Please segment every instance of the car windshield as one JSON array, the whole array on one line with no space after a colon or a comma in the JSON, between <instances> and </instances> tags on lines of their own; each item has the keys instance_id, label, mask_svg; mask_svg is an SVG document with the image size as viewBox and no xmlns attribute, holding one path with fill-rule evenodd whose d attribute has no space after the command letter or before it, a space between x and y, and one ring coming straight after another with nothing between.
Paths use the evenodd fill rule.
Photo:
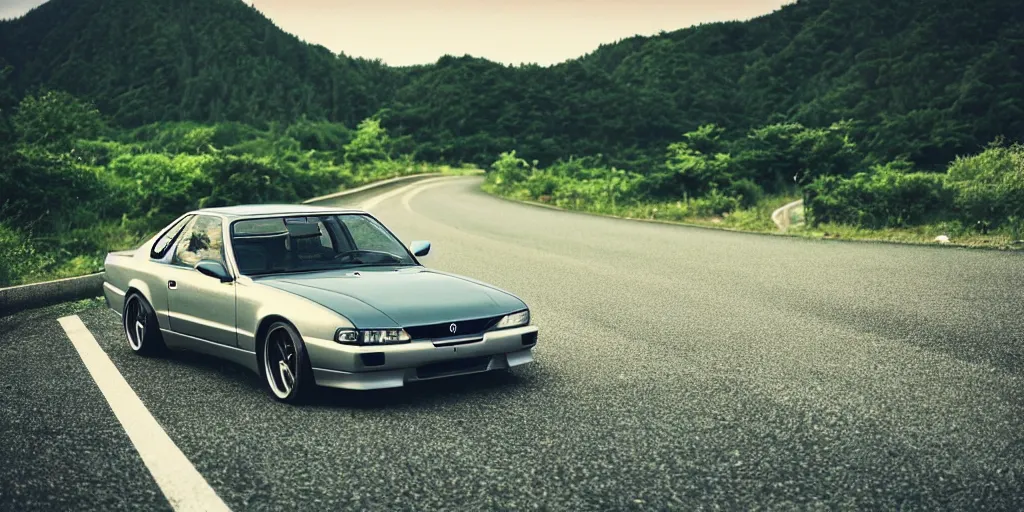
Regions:
<instances>
[{"instance_id":1,"label":"car windshield","mask_svg":"<svg viewBox=\"0 0 1024 512\"><path fill-rule=\"evenodd\" d=\"M365 266L405 266L417 264L404 245L376 220L364 214L339 214L335 215L288 216L240 220L231 225L231 239L234 254L240 273L251 276L281 273L318 271Z\"/></svg>"}]
</instances>

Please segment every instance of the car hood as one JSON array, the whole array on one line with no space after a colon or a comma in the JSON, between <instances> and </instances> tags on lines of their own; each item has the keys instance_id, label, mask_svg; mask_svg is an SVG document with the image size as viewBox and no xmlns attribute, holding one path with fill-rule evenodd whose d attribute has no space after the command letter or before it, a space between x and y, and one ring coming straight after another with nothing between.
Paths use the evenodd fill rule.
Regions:
<instances>
[{"instance_id":1,"label":"car hood","mask_svg":"<svg viewBox=\"0 0 1024 512\"><path fill-rule=\"evenodd\" d=\"M315 302L344 316L359 328L378 328L414 326L498 316L525 309L526 305L512 294L472 279L420 267L381 268L361 268L311 273L258 277L256 282L295 294Z\"/></svg>"}]
</instances>

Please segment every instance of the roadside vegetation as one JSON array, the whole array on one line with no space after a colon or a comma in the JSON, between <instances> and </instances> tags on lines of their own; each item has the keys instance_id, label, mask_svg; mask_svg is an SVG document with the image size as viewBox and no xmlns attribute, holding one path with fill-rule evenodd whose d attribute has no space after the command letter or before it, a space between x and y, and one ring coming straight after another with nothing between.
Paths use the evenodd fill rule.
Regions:
<instances>
[{"instance_id":1,"label":"roadside vegetation","mask_svg":"<svg viewBox=\"0 0 1024 512\"><path fill-rule=\"evenodd\" d=\"M105 251L130 247L184 209L246 202L293 201L437 166L489 167L485 187L494 194L590 212L766 232L777 231L769 216L776 207L803 198L805 222L786 231L793 235L928 242L943 234L955 244L1019 247L1024 213L1023 141L1024 137L1024 13L1018 0L961 1L923 10L919 0L801 0L749 21L708 24L605 44L586 55L551 66L507 65L469 56L447 55L430 64L402 67L336 53L282 31L253 5L232 0L50 0L18 19L0 20L0 286L94 271Z\"/></svg>"},{"instance_id":2,"label":"roadside vegetation","mask_svg":"<svg viewBox=\"0 0 1024 512\"><path fill-rule=\"evenodd\" d=\"M8 143L0 147L0 261L0 286L97 272L107 251L131 248L188 209L248 203L293 202L401 175L439 171L439 167L418 163L396 149L403 142L392 140L376 118L366 119L352 129L336 123L301 120L287 125L273 124L260 128L237 123L198 124L189 122L155 123L128 130L111 127L93 106L62 92L52 91L25 97L6 121Z\"/></svg>"},{"instance_id":3,"label":"roadside vegetation","mask_svg":"<svg viewBox=\"0 0 1024 512\"><path fill-rule=\"evenodd\" d=\"M714 125L703 126L667 147L665 160L644 175L610 166L598 158L568 159L543 168L518 157L515 151L504 153L492 165L485 187L486 191L514 199L544 203L568 209L626 217L672 221L764 232L778 231L770 216L775 209L795 199L804 199L803 222L787 230L789 234L828 238L865 239L907 242L932 242L940 235L959 245L1007 247L1020 246L1024 233L1024 145L995 141L977 155L958 157L942 172L918 170L907 160L879 163L860 151L849 135L850 123L838 123L823 129L808 128L794 122L754 128L741 138L728 140L723 129Z\"/></svg>"}]
</instances>

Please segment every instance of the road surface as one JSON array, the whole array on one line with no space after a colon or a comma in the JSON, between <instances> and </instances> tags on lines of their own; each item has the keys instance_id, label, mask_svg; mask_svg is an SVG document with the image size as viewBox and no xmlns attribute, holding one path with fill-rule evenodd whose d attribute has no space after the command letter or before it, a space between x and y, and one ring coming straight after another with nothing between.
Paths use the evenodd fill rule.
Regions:
<instances>
[{"instance_id":1,"label":"road surface","mask_svg":"<svg viewBox=\"0 0 1024 512\"><path fill-rule=\"evenodd\" d=\"M371 209L405 241L428 238L434 245L424 264L491 282L524 298L541 333L534 364L514 371L426 383L399 390L365 393L324 390L310 407L298 408L273 402L252 373L201 355L181 354L150 360L131 354L114 314L93 303L64 305L0 318L0 462L0 510L172 510L57 320L76 313L173 442L231 510L462 510L805 509L1022 510L1024 498L1024 256L1001 252L795 239L627 221L550 210L495 199L478 191L479 177L417 183L374 203Z\"/></svg>"}]
</instances>

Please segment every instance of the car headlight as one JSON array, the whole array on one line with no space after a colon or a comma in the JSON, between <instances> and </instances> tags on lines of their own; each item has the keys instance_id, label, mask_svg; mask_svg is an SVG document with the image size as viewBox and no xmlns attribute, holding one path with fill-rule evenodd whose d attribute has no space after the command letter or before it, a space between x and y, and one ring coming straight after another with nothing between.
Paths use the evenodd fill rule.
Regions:
<instances>
[{"instance_id":1,"label":"car headlight","mask_svg":"<svg viewBox=\"0 0 1024 512\"><path fill-rule=\"evenodd\" d=\"M397 344L409 342L411 338L407 332L403 329L364 330L348 329L341 328L336 331L335 340L339 343L351 345L382 345Z\"/></svg>"},{"instance_id":2,"label":"car headlight","mask_svg":"<svg viewBox=\"0 0 1024 512\"><path fill-rule=\"evenodd\" d=\"M530 321L530 317L529 310L524 310L519 312L510 314L505 316L495 325L494 329L503 329L528 325Z\"/></svg>"}]
</instances>

